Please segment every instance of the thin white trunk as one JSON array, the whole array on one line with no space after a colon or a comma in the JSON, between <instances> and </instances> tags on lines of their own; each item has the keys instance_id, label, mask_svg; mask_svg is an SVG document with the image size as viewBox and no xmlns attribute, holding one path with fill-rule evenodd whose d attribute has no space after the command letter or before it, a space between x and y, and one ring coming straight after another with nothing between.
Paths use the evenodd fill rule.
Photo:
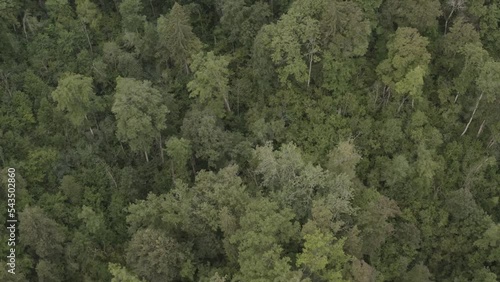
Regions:
<instances>
[{"instance_id":1,"label":"thin white trunk","mask_svg":"<svg viewBox=\"0 0 500 282\"><path fill-rule=\"evenodd\" d=\"M472 121L476 111L477 111L477 110L479 103L483 96L483 93L481 93L480 97L478 99L475 107L471 117L469 120L469 121L466 126L462 134L460 135L462 136L466 133Z\"/></svg>"},{"instance_id":2,"label":"thin white trunk","mask_svg":"<svg viewBox=\"0 0 500 282\"><path fill-rule=\"evenodd\" d=\"M89 126L90 131L92 135L93 137L94 135L94 133L91 126ZM89 121L87 117L87 115L85 115L85 120Z\"/></svg>"},{"instance_id":3,"label":"thin white trunk","mask_svg":"<svg viewBox=\"0 0 500 282\"><path fill-rule=\"evenodd\" d=\"M147 151L144 151L145 157L147 162L149 162L149 160L148 156Z\"/></svg>"},{"instance_id":4,"label":"thin white trunk","mask_svg":"<svg viewBox=\"0 0 500 282\"><path fill-rule=\"evenodd\" d=\"M228 112L231 112L231 110L228 100L226 96L223 97L223 98L226 108Z\"/></svg>"},{"instance_id":5,"label":"thin white trunk","mask_svg":"<svg viewBox=\"0 0 500 282\"><path fill-rule=\"evenodd\" d=\"M312 64L313 59L313 55L312 53L310 54L309 65L308 78L307 87L311 86L310 85L311 76Z\"/></svg>"},{"instance_id":6,"label":"thin white trunk","mask_svg":"<svg viewBox=\"0 0 500 282\"><path fill-rule=\"evenodd\" d=\"M81 22L87 39L87 43L88 42L91 53L93 52L92 45L90 41L90 38L85 24L82 20Z\"/></svg>"},{"instance_id":7,"label":"thin white trunk","mask_svg":"<svg viewBox=\"0 0 500 282\"><path fill-rule=\"evenodd\" d=\"M405 96L402 101L398 108L397 112L399 113L407 98L407 96Z\"/></svg>"},{"instance_id":8,"label":"thin white trunk","mask_svg":"<svg viewBox=\"0 0 500 282\"><path fill-rule=\"evenodd\" d=\"M449 21L455 10L455 6L453 6L452 10L449 15L445 21L445 26L444 33L446 36Z\"/></svg>"},{"instance_id":9,"label":"thin white trunk","mask_svg":"<svg viewBox=\"0 0 500 282\"><path fill-rule=\"evenodd\" d=\"M159 137L159 142L160 154L162 163L164 163L164 153L162 143L162 138L161 133Z\"/></svg>"},{"instance_id":10,"label":"thin white trunk","mask_svg":"<svg viewBox=\"0 0 500 282\"><path fill-rule=\"evenodd\" d=\"M478 131L477 136L478 138L482 132L484 128L485 122L485 121L484 119Z\"/></svg>"}]
</instances>

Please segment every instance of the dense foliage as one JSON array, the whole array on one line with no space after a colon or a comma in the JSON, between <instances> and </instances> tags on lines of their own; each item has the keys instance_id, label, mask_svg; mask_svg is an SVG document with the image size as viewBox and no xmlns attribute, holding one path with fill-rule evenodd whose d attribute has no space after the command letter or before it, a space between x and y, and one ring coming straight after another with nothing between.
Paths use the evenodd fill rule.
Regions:
<instances>
[{"instance_id":1,"label":"dense foliage","mask_svg":"<svg viewBox=\"0 0 500 282\"><path fill-rule=\"evenodd\" d=\"M15 167L20 225L16 276L0 269L0 281L263 281L454 281L493 282L500 278L500 0L275 0L267 1L245 0L110 0L0 0L0 180L5 187L8 167ZM8 245L0 244L0 252L7 255ZM1 232L0 241L7 242L7 233ZM0 200L7 204L6 193L1 193Z\"/></svg>"}]
</instances>

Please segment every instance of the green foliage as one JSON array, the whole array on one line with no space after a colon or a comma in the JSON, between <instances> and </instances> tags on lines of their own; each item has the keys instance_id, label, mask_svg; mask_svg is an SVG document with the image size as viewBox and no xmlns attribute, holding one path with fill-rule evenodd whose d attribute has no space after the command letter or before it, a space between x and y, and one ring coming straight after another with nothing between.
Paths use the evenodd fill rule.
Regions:
<instances>
[{"instance_id":1,"label":"green foliage","mask_svg":"<svg viewBox=\"0 0 500 282\"><path fill-rule=\"evenodd\" d=\"M306 267L309 271L321 277L323 281L348 281L343 279L342 278L342 271L343 267L350 258L343 252L343 246L345 239L336 240L330 233L324 234L320 230L316 230L312 233L303 235L305 241L303 251L298 256L297 261L297 265Z\"/></svg>"},{"instance_id":2,"label":"green foliage","mask_svg":"<svg viewBox=\"0 0 500 282\"><path fill-rule=\"evenodd\" d=\"M187 87L190 92L190 97L195 97L202 104L221 117L225 117L224 106L227 112L231 112L231 109L229 101L229 73L228 66L230 61L228 56L217 56L212 52L205 53L201 52L194 56L193 61L190 66L194 73L194 79L187 84Z\"/></svg>"},{"instance_id":3,"label":"green foliage","mask_svg":"<svg viewBox=\"0 0 500 282\"><path fill-rule=\"evenodd\" d=\"M409 95L413 98L420 96L423 83L423 77L427 72L431 57L426 48L429 43L428 39L421 36L415 28L399 28L387 44L388 54L388 58L380 63L377 68L377 73L380 77L383 83L395 90L399 97Z\"/></svg>"},{"instance_id":4,"label":"green foliage","mask_svg":"<svg viewBox=\"0 0 500 282\"><path fill-rule=\"evenodd\" d=\"M162 98L159 91L152 87L151 82L147 81L139 81L135 79L118 77L115 91L115 100L111 111L116 115L117 123L117 128L116 135L122 141L128 143L133 151L148 151L152 142L159 136L161 130L165 128L166 115L168 111L167 107L162 103ZM157 105L154 108L148 105Z\"/></svg>"},{"instance_id":5,"label":"green foliage","mask_svg":"<svg viewBox=\"0 0 500 282\"><path fill-rule=\"evenodd\" d=\"M132 238L127 249L127 263L140 276L152 281L167 281L177 279L185 275L183 268L189 267L190 262L188 249L180 244L174 239L167 236L153 229L144 229L136 232Z\"/></svg>"},{"instance_id":6,"label":"green foliage","mask_svg":"<svg viewBox=\"0 0 500 282\"><path fill-rule=\"evenodd\" d=\"M121 16L122 23L122 27L124 31L135 32L139 32L143 25L146 18L142 13L143 8L141 0L123 0L119 5L119 12Z\"/></svg>"},{"instance_id":7,"label":"green foliage","mask_svg":"<svg viewBox=\"0 0 500 282\"><path fill-rule=\"evenodd\" d=\"M76 3L76 12L78 16L81 20L84 23L90 26L91 28L96 29L98 28L98 23L100 22L102 15L97 5L92 2L89 0L77 0Z\"/></svg>"},{"instance_id":8,"label":"green foliage","mask_svg":"<svg viewBox=\"0 0 500 282\"><path fill-rule=\"evenodd\" d=\"M67 111L67 118L76 126L80 126L87 117L87 114L94 108L93 101L95 98L92 82L92 78L83 76L78 74L68 74L68 75L60 79L57 88L52 93L53 98L58 104L58 109L65 111Z\"/></svg>"},{"instance_id":9,"label":"green foliage","mask_svg":"<svg viewBox=\"0 0 500 282\"><path fill-rule=\"evenodd\" d=\"M19 227L16 245L16 276L0 269L0 281L254 281L259 282L380 281L496 281L500 275L500 175L499 171L500 11L499 1L375 0L284 0L262 1L239 0L195 1L128 0L110 1L84 0L0 1L0 181L5 188L0 199L11 208L13 179ZM7 255L11 246L4 244L0 249ZM8 242L8 232L3 232L0 241Z\"/></svg>"},{"instance_id":10,"label":"green foliage","mask_svg":"<svg viewBox=\"0 0 500 282\"><path fill-rule=\"evenodd\" d=\"M257 147L254 154L257 164L255 171L256 174L262 177L262 191L271 197L283 207L289 207L294 210L299 220L303 220L310 212L313 199L320 197L325 197L330 194L339 201L336 206L341 207L348 203L351 197L352 189L349 180L344 178L343 175L336 176L318 166L314 166L309 163L305 163L298 148L293 144L284 144L279 151L273 151L269 143L262 147Z\"/></svg>"},{"instance_id":11,"label":"green foliage","mask_svg":"<svg viewBox=\"0 0 500 282\"><path fill-rule=\"evenodd\" d=\"M229 43L238 43L244 47L248 48L251 47L254 39L261 27L268 22L271 15L271 12L269 4L262 2L256 2L249 6L242 0L230 1L232 0L224 0L222 6L222 16L220 20L222 30L227 38Z\"/></svg>"},{"instance_id":12,"label":"green foliage","mask_svg":"<svg viewBox=\"0 0 500 282\"><path fill-rule=\"evenodd\" d=\"M355 2L347 1L345 2L331 2L327 4L321 18L321 22L322 44L327 51L337 56L352 57L365 55L369 42L369 35L371 31L368 21L359 6Z\"/></svg>"},{"instance_id":13,"label":"green foliage","mask_svg":"<svg viewBox=\"0 0 500 282\"><path fill-rule=\"evenodd\" d=\"M143 281L138 278L134 275L130 273L127 269L118 264L113 263L109 263L108 267L110 272L113 276L111 282L139 282Z\"/></svg>"},{"instance_id":14,"label":"green foliage","mask_svg":"<svg viewBox=\"0 0 500 282\"><path fill-rule=\"evenodd\" d=\"M19 232L24 235L20 237L20 241L21 245L32 250L39 258L46 259L53 262L59 262L64 252L64 247L63 245L66 239L63 227L47 216L45 214L40 208L35 206L36 207L27 207L19 215ZM46 265L42 264L42 268L46 269Z\"/></svg>"},{"instance_id":15,"label":"green foliage","mask_svg":"<svg viewBox=\"0 0 500 282\"><path fill-rule=\"evenodd\" d=\"M188 162L191 160L192 152L191 146L189 141L183 138L173 137L166 141L166 148L167 156L171 159L171 163L172 177L184 180L184 181L188 180L189 173L187 167Z\"/></svg>"},{"instance_id":16,"label":"green foliage","mask_svg":"<svg viewBox=\"0 0 500 282\"><path fill-rule=\"evenodd\" d=\"M432 31L437 29L438 23L438 18L442 15L440 2L436 0L423 0L413 1L409 0L397 1L392 0L384 3L383 8L385 13L389 13L388 18L390 19L399 26L404 27L412 27L416 28L421 32Z\"/></svg>"},{"instance_id":17,"label":"green foliage","mask_svg":"<svg viewBox=\"0 0 500 282\"><path fill-rule=\"evenodd\" d=\"M236 279L247 281L285 281L284 278L290 274L290 258L282 256L283 248L280 244L286 244L298 234L297 225L292 224L293 212L289 209L279 209L277 204L266 199L255 199L247 205L246 210L240 221L241 228L230 238L230 243L238 245L238 256L239 272L236 276Z\"/></svg>"},{"instance_id":18,"label":"green foliage","mask_svg":"<svg viewBox=\"0 0 500 282\"><path fill-rule=\"evenodd\" d=\"M167 57L174 61L177 66L189 71L188 67L191 57L199 52L201 48L201 42L192 31L192 28L189 21L189 16L183 7L176 2L166 17L162 16L158 17L157 29L160 47L159 54L160 57Z\"/></svg>"}]
</instances>

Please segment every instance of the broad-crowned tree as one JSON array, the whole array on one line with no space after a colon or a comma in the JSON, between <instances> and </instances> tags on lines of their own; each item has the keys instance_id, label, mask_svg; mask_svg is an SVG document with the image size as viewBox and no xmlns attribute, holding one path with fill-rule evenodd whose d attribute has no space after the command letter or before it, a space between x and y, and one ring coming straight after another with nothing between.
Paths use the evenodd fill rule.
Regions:
<instances>
[{"instance_id":1,"label":"broad-crowned tree","mask_svg":"<svg viewBox=\"0 0 500 282\"><path fill-rule=\"evenodd\" d=\"M83 125L85 119L88 123L88 118L87 116L91 111L95 109L95 94L92 82L92 78L77 74L69 74L59 79L58 86L52 93L53 98L57 103L57 108L68 113L66 115L72 124L78 127ZM94 133L91 126L90 127L90 131L93 135Z\"/></svg>"},{"instance_id":2,"label":"broad-crowned tree","mask_svg":"<svg viewBox=\"0 0 500 282\"><path fill-rule=\"evenodd\" d=\"M381 12L385 17L380 21L389 20L386 25L391 26L395 23L400 27L410 27L417 28L422 33L436 31L438 27L438 18L442 16L440 1L436 0L404 0L400 1L390 0L385 2L381 7L382 11Z\"/></svg>"},{"instance_id":3,"label":"broad-crowned tree","mask_svg":"<svg viewBox=\"0 0 500 282\"><path fill-rule=\"evenodd\" d=\"M313 228L313 230L308 230L303 236L304 241L304 246L301 253L298 254L296 264L299 267L305 268L305 272L310 274L314 281L349 281L344 279L342 272L344 268L349 260L349 256L344 253L343 246L346 238L338 239L328 232L323 232L319 229Z\"/></svg>"},{"instance_id":4,"label":"broad-crowned tree","mask_svg":"<svg viewBox=\"0 0 500 282\"><path fill-rule=\"evenodd\" d=\"M119 264L114 263L110 263L109 262L108 267L109 272L113 275L113 277L110 282L142 282L145 281L138 278L127 269Z\"/></svg>"},{"instance_id":5,"label":"broad-crowned tree","mask_svg":"<svg viewBox=\"0 0 500 282\"><path fill-rule=\"evenodd\" d=\"M231 140L228 139L229 134L224 129L219 119L210 110L200 110L195 108L188 112L185 117L181 129L182 137L190 141L195 157L207 161L209 167L215 167L217 163L222 161L228 149L231 145Z\"/></svg>"},{"instance_id":6,"label":"broad-crowned tree","mask_svg":"<svg viewBox=\"0 0 500 282\"><path fill-rule=\"evenodd\" d=\"M318 166L313 165L304 161L300 151L294 144L285 144L278 150L274 151L269 142L265 146L257 147L254 152L254 156L256 164L254 171L260 178L261 191L270 196L283 207L288 207L294 210L298 220L303 221L310 213L311 206L314 199L323 197L327 198L332 197L332 201L337 201L336 206L339 207L349 206L349 202L352 194L352 189L349 177L343 174L336 175Z\"/></svg>"},{"instance_id":7,"label":"broad-crowned tree","mask_svg":"<svg viewBox=\"0 0 500 282\"><path fill-rule=\"evenodd\" d=\"M111 111L116 115L117 125L117 129L116 134L119 140L128 143L132 151L143 151L148 162L149 160L147 152L149 151L151 145L155 139L160 137L160 131L166 127L166 115L168 112L167 106L163 103L161 93L152 86L150 81L140 81L135 79L118 77L115 92L115 100Z\"/></svg>"},{"instance_id":8,"label":"broad-crowned tree","mask_svg":"<svg viewBox=\"0 0 500 282\"><path fill-rule=\"evenodd\" d=\"M221 33L223 32L226 39L224 42L232 45L241 46L246 49L250 49L253 43L255 37L262 26L268 22L271 16L271 12L269 4L262 2L256 2L250 6L246 5L245 0L224 0L222 6L222 16L220 19Z\"/></svg>"},{"instance_id":9,"label":"broad-crowned tree","mask_svg":"<svg viewBox=\"0 0 500 282\"><path fill-rule=\"evenodd\" d=\"M91 51L93 50L92 45L93 45L91 41L91 36L89 28L92 30L97 30L100 21L102 16L96 4L95 4L89 0L77 0L76 3L76 12L81 23L87 39L87 42Z\"/></svg>"},{"instance_id":10,"label":"broad-crowned tree","mask_svg":"<svg viewBox=\"0 0 500 282\"><path fill-rule=\"evenodd\" d=\"M387 43L388 54L388 58L381 62L377 67L376 72L384 84L394 93L397 98L401 99L407 96L413 100L422 98L423 77L427 74L431 56L426 48L429 43L428 39L421 36L415 28L400 27Z\"/></svg>"},{"instance_id":11,"label":"broad-crowned tree","mask_svg":"<svg viewBox=\"0 0 500 282\"><path fill-rule=\"evenodd\" d=\"M283 246L296 238L298 234L298 225L292 223L294 216L293 212L289 208L281 209L276 203L264 198L259 198L251 201L246 207L245 214L241 217L240 222L241 227L230 239L230 243L237 245L238 253L239 272L234 278L243 281L290 281L283 279L292 273L289 257L283 255Z\"/></svg>"},{"instance_id":12,"label":"broad-crowned tree","mask_svg":"<svg viewBox=\"0 0 500 282\"><path fill-rule=\"evenodd\" d=\"M148 228L139 230L133 235L131 240L128 245L126 252L127 264L135 273L149 281L172 281L192 277L193 273L192 262L191 264L192 257L189 246L180 243L173 238L166 235L160 231L155 229Z\"/></svg>"},{"instance_id":13,"label":"broad-crowned tree","mask_svg":"<svg viewBox=\"0 0 500 282\"><path fill-rule=\"evenodd\" d=\"M272 62L276 65L280 83L289 87L294 80L301 84L305 83L308 87L311 83L312 67L314 63L320 60L319 54L320 50L320 30L318 20L308 16L303 16L296 8L283 15L277 23L264 26L260 31L263 35L268 38L266 47L271 53Z\"/></svg>"},{"instance_id":14,"label":"broad-crowned tree","mask_svg":"<svg viewBox=\"0 0 500 282\"><path fill-rule=\"evenodd\" d=\"M229 71L228 67L230 60L230 58L226 56L218 56L211 52L206 53L201 52L194 56L193 61L190 66L194 73L194 77L187 85L191 97L196 97L201 105L205 105L220 117L224 117L226 114L224 111L224 105L227 112L230 113L231 109L229 101Z\"/></svg>"},{"instance_id":15,"label":"broad-crowned tree","mask_svg":"<svg viewBox=\"0 0 500 282\"><path fill-rule=\"evenodd\" d=\"M123 0L119 5L119 12L121 16L122 25L123 31L128 32L140 32L145 23L146 17L142 14L143 8L141 0Z\"/></svg>"}]
</instances>

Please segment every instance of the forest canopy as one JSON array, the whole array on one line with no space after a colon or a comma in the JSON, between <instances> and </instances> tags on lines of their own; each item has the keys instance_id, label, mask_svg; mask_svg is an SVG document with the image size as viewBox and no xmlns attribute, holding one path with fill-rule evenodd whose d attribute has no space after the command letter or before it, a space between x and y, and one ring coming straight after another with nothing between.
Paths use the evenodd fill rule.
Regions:
<instances>
[{"instance_id":1,"label":"forest canopy","mask_svg":"<svg viewBox=\"0 0 500 282\"><path fill-rule=\"evenodd\" d=\"M1 262L0 281L159 281L246 282L399 281L492 282L500 280L500 0L268 0L147 0L0 0L0 181L3 188L16 181L15 206L19 223L16 240L16 275L8 271L9 232L0 233ZM7 203L13 203L6 187L0 197L6 210L0 213L0 220L8 223Z\"/></svg>"}]
</instances>

